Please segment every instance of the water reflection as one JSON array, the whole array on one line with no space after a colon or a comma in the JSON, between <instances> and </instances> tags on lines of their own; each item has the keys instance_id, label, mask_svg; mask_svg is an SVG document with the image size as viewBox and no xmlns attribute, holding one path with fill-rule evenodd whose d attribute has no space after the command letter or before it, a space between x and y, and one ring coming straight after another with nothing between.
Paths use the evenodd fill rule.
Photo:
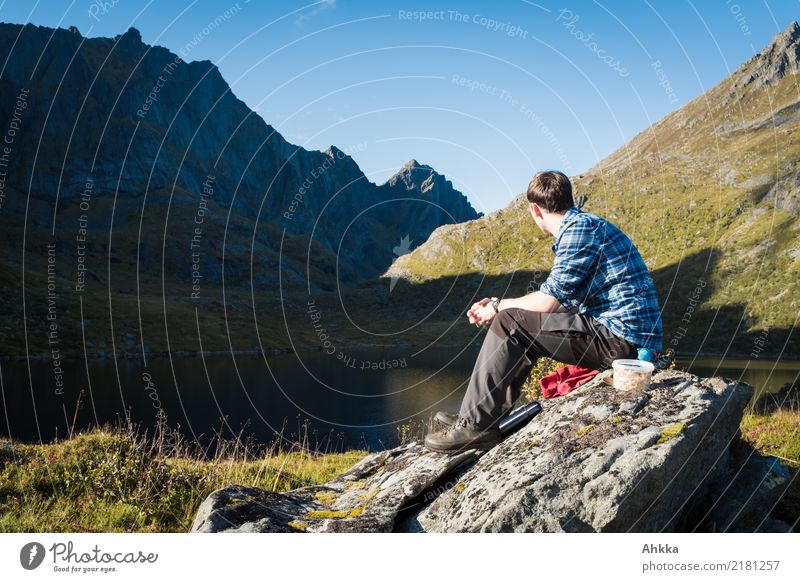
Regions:
<instances>
[{"instance_id":1,"label":"water reflection","mask_svg":"<svg viewBox=\"0 0 800 582\"><path fill-rule=\"evenodd\" d=\"M420 353L411 348L369 348L349 351L341 358L320 352L301 352L263 358L254 356L159 359L149 361L146 368L141 360L73 362L64 364L64 394L58 394L49 361L2 362L3 414L0 418L0 432L25 441L48 440L66 435L71 425L77 429L128 419L151 428L160 409L166 414L169 424L191 438L205 442L218 432L229 438L241 432L256 441L269 442L280 432L288 439L300 438L307 431L311 446L329 450L347 447L383 448L397 443L399 427L412 423L425 423L437 409L457 410L478 352L476 347L463 350L448 348L429 349ZM776 392L784 383L797 381L800 362L701 359L678 361L678 367L702 376L721 375L751 383L760 391Z\"/></svg>"}]
</instances>

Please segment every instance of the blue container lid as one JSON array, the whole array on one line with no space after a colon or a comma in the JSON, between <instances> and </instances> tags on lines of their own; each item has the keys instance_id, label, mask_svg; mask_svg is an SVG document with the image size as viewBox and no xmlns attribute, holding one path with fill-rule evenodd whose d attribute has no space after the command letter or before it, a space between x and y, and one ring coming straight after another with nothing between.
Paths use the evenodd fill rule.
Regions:
<instances>
[{"instance_id":1,"label":"blue container lid","mask_svg":"<svg viewBox=\"0 0 800 582\"><path fill-rule=\"evenodd\" d=\"M637 351L638 355L638 359L652 363L656 363L657 355L655 351L647 348L639 348Z\"/></svg>"}]
</instances>

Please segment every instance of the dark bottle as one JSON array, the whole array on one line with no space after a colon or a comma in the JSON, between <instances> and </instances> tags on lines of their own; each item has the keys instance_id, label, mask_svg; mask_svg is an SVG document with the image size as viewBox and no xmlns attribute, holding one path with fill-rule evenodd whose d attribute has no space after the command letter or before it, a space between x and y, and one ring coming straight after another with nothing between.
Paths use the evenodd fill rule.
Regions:
<instances>
[{"instance_id":1,"label":"dark bottle","mask_svg":"<svg viewBox=\"0 0 800 582\"><path fill-rule=\"evenodd\" d=\"M505 436L521 428L539 413L543 409L537 400L533 402L518 408L510 413L506 418L502 420L498 426L501 435Z\"/></svg>"}]
</instances>

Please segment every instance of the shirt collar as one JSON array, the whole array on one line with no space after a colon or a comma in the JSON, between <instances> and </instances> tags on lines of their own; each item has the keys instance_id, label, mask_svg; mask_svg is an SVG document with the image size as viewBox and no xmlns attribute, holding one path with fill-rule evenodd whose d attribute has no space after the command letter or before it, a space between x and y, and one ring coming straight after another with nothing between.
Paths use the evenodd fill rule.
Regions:
<instances>
[{"instance_id":1,"label":"shirt collar","mask_svg":"<svg viewBox=\"0 0 800 582\"><path fill-rule=\"evenodd\" d=\"M567 210L563 219L559 227L559 231L555 238L552 248L553 252L555 252L559 241L562 235L565 230L571 223L575 221L576 217L583 212L580 208L573 206Z\"/></svg>"}]
</instances>

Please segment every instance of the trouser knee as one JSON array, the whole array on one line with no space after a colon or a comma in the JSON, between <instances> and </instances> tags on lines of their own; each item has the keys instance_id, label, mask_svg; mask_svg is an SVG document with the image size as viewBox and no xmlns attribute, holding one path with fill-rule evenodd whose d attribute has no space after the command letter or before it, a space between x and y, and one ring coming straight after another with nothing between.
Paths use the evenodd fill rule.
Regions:
<instances>
[{"instance_id":1,"label":"trouser knee","mask_svg":"<svg viewBox=\"0 0 800 582\"><path fill-rule=\"evenodd\" d=\"M518 309L511 308L503 310L496 314L491 323L489 330L501 338L507 338L512 330L519 327L521 319Z\"/></svg>"}]
</instances>

